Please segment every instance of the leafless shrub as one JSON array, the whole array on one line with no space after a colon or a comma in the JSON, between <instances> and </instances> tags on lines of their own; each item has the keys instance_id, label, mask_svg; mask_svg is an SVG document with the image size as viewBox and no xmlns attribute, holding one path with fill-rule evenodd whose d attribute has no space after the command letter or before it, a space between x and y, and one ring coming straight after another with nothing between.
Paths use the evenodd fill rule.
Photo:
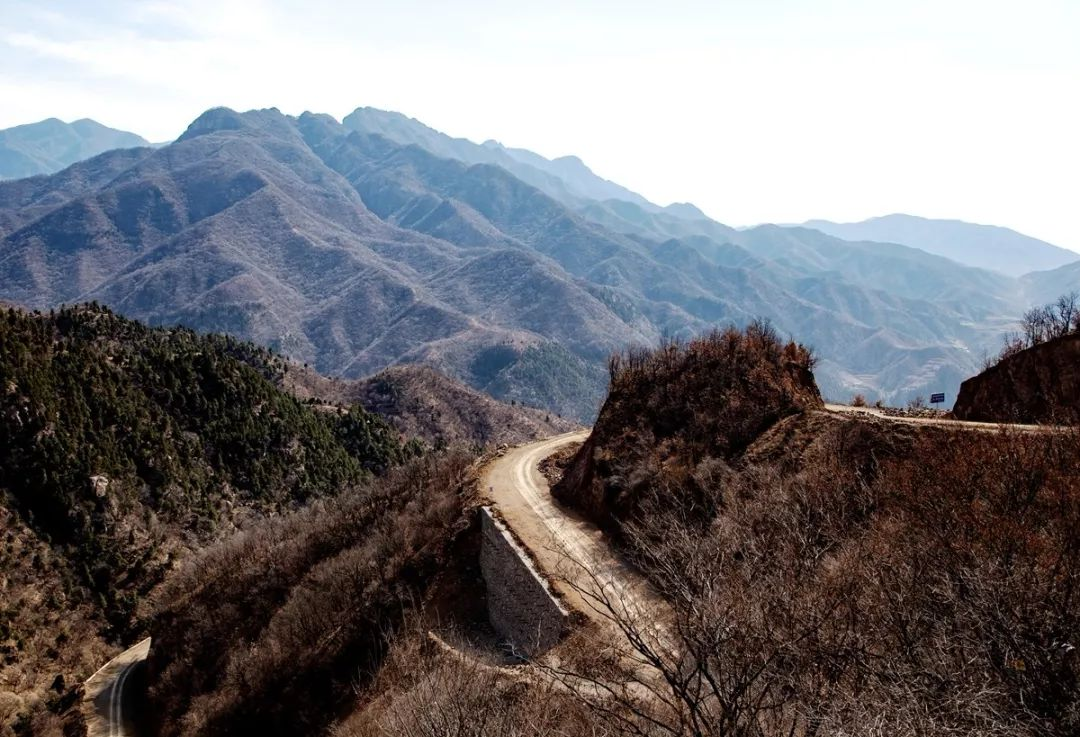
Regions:
<instances>
[{"instance_id":1,"label":"leafless shrub","mask_svg":"<svg viewBox=\"0 0 1080 737\"><path fill-rule=\"evenodd\" d=\"M716 510L707 521L670 502L660 486L641 515L625 523L625 548L672 605L664 639L656 637L654 624L634 618L618 600L595 598L622 635L627 649L659 675L643 681L652 695L608 686L602 704L593 691L578 689L587 704L619 714L631 733L681 735L1041 735L1066 737L1080 730L1080 546L1080 434L950 433L932 428L898 442L866 423L852 422L822 434L791 471L760 465L724 475L722 484L705 484L712 499L697 510ZM563 674L568 681L590 675L575 670Z\"/></svg>"},{"instance_id":2,"label":"leafless shrub","mask_svg":"<svg viewBox=\"0 0 1080 737\"><path fill-rule=\"evenodd\" d=\"M459 644L457 651L449 651L424 634L421 626L414 626L397 638L371 690L379 695L376 700L365 702L362 698L360 709L332 730L333 737L545 737L550 736L615 737L622 734L600 714L589 710L552 680L527 667L509 668L497 666L470 652L468 646Z\"/></svg>"},{"instance_id":3,"label":"leafless shrub","mask_svg":"<svg viewBox=\"0 0 1080 737\"><path fill-rule=\"evenodd\" d=\"M283 518L267 521L198 556L169 582L158 602L150 695L162 734L215 734L249 729L264 734L299 734L325 723L347 694L342 675L379 662L385 647L385 636L421 596L442 564L450 538L464 525L462 504L472 456L452 453L444 457L424 457L396 470L366 486Z\"/></svg>"},{"instance_id":4,"label":"leafless shrub","mask_svg":"<svg viewBox=\"0 0 1080 737\"><path fill-rule=\"evenodd\" d=\"M1024 350L1067 335L1080 331L1080 292L1073 291L1059 297L1055 302L1027 310L1021 318L1019 332L1012 331L1005 334L1002 347L996 359L991 361L984 361L984 370Z\"/></svg>"}]
</instances>

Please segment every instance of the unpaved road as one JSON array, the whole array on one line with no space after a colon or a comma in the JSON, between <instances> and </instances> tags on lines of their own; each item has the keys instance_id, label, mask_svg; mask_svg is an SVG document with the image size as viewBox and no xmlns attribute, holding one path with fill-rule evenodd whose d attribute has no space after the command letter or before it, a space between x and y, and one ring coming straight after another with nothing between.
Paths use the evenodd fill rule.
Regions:
<instances>
[{"instance_id":1,"label":"unpaved road","mask_svg":"<svg viewBox=\"0 0 1080 737\"><path fill-rule=\"evenodd\" d=\"M639 573L617 557L599 529L574 510L559 505L551 495L546 478L539 471L539 462L567 445L584 441L591 431L583 429L511 449L487 466L482 483L487 497L552 582L556 590L572 608L606 627L611 622L585 592L601 593L637 617L652 619L667 606ZM128 686L130 677L147 658L151 641L149 637L110 661L86 681L83 708L90 737L121 737L133 734ZM824 411L836 414L869 415L888 422L940 426L979 431L997 431L1004 427L1027 432L1043 432L1058 429L1045 426L1011 425L890 416L871 408L826 404Z\"/></svg>"},{"instance_id":2,"label":"unpaved road","mask_svg":"<svg viewBox=\"0 0 1080 737\"><path fill-rule=\"evenodd\" d=\"M581 591L596 591L599 585L611 597L622 601L629 612L648 615L662 611L666 605L654 592L640 573L618 558L598 528L574 510L561 505L551 496L547 481L538 468L540 461L567 445L584 441L591 431L581 430L514 448L488 466L482 483L485 493L518 538L530 552L543 572L550 577L557 591L571 607L598 622L608 621ZM1022 432L1055 432L1060 428L1031 425L1008 425L929 418L913 418L888 415L873 408L829 404L822 410L832 414L869 416L891 423L944 427L967 431L999 432L1003 427Z\"/></svg>"},{"instance_id":3,"label":"unpaved road","mask_svg":"<svg viewBox=\"0 0 1080 737\"><path fill-rule=\"evenodd\" d=\"M1047 425L1033 425L978 422L941 418L908 417L891 415L872 407L857 407L848 405L826 404L823 411L835 414L841 414L869 416L889 422L901 424L926 425L958 429L988 432L996 432L1003 428L1026 433L1063 431L1062 427Z\"/></svg>"},{"instance_id":4,"label":"unpaved road","mask_svg":"<svg viewBox=\"0 0 1080 737\"><path fill-rule=\"evenodd\" d=\"M122 737L134 735L132 715L132 701L128 688L132 674L146 661L152 639L147 638L110 660L84 683L85 691L81 708L86 720L88 737Z\"/></svg>"},{"instance_id":5,"label":"unpaved road","mask_svg":"<svg viewBox=\"0 0 1080 737\"><path fill-rule=\"evenodd\" d=\"M514 533L528 549L543 572L548 575L557 591L572 608L605 626L609 622L588 594L602 594L614 601L629 614L646 617L664 604L641 575L618 557L597 527L574 510L559 505L551 495L547 481L538 468L540 461L567 445L584 441L590 430L581 430L511 449L488 466L482 484L487 496Z\"/></svg>"}]
</instances>

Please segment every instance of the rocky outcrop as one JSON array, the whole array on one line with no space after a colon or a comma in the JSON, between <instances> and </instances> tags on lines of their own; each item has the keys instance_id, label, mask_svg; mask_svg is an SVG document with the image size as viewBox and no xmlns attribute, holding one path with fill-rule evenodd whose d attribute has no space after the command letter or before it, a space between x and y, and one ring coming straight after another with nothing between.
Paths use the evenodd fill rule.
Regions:
<instances>
[{"instance_id":1,"label":"rocky outcrop","mask_svg":"<svg viewBox=\"0 0 1080 737\"><path fill-rule=\"evenodd\" d=\"M482 530L481 569L486 586L490 622L495 629L514 649L527 656L531 657L544 652L556 644L569 629L569 612L557 599L547 583L542 579L525 550L513 537L503 522L494 516L487 506L481 509Z\"/></svg>"},{"instance_id":2,"label":"rocky outcrop","mask_svg":"<svg viewBox=\"0 0 1080 737\"><path fill-rule=\"evenodd\" d=\"M1015 354L962 384L953 412L957 419L973 421L1039 424L1077 424L1080 419L1080 334L1072 334L1038 345Z\"/></svg>"}]
</instances>

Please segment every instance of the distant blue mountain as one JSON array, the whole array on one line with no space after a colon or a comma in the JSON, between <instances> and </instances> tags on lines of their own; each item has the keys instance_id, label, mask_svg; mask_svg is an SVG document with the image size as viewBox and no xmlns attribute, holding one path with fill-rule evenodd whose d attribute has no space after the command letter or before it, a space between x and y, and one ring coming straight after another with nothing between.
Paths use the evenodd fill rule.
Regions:
<instances>
[{"instance_id":1,"label":"distant blue mountain","mask_svg":"<svg viewBox=\"0 0 1080 737\"><path fill-rule=\"evenodd\" d=\"M811 220L802 225L836 237L851 241L874 241L907 245L968 265L992 270L1012 276L1020 276L1029 272L1049 270L1080 260L1080 254L1003 227L974 224L956 220L936 220L901 214L894 214L854 223L837 223L824 220Z\"/></svg>"},{"instance_id":2,"label":"distant blue mountain","mask_svg":"<svg viewBox=\"0 0 1080 737\"><path fill-rule=\"evenodd\" d=\"M89 119L83 119L70 123L51 118L36 123L21 125L0 131L0 179L15 179L57 172L73 164L112 149L141 147L149 145L146 140L135 134L110 128Z\"/></svg>"}]
</instances>

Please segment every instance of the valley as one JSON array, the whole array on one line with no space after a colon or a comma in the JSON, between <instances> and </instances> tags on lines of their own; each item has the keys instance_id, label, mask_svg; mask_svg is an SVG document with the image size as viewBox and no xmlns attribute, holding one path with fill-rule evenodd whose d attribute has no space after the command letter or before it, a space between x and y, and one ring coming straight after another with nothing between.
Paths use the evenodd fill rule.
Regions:
<instances>
[{"instance_id":1,"label":"valley","mask_svg":"<svg viewBox=\"0 0 1080 737\"><path fill-rule=\"evenodd\" d=\"M1057 0L1028 3L751 2L343 3L330 0L122 0L49 3L8 0L0 45L0 737L1080 737L1080 229L1074 216L1080 116L1080 5Z\"/></svg>"}]
</instances>

